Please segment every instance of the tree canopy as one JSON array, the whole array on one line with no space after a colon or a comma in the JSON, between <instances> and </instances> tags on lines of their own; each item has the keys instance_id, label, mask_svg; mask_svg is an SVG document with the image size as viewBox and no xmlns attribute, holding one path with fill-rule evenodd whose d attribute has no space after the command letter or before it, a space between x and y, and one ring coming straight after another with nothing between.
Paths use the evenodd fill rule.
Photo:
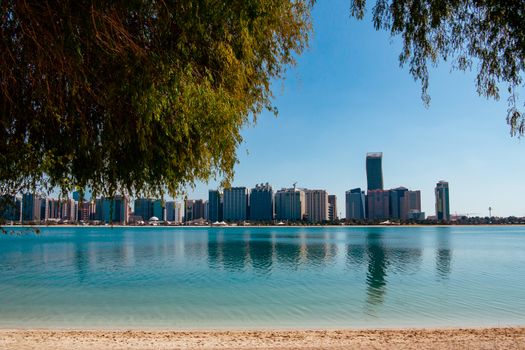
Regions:
<instances>
[{"instance_id":1,"label":"tree canopy","mask_svg":"<svg viewBox=\"0 0 525 350\"><path fill-rule=\"evenodd\" d=\"M0 3L0 195L30 190L59 188L63 192L90 187L95 194L110 196L120 192L136 195L163 195L166 190L172 195L196 181L219 177L227 182L232 178L237 146L243 141L239 131L265 108L273 110L271 85L306 47L311 29L311 10L315 0L239 0L223 1L201 0L169 1L155 0L103 1L84 0L53 2L49 1L5 0ZM452 59L457 69L465 70L477 65L477 92L486 97L499 98L502 85L508 89L509 105L507 119L513 135L524 135L525 119L517 94L524 87L525 53L525 0L504 1L490 0L375 0L372 17L375 28L389 30L393 36L401 36L404 44L398 60L408 66L413 77L421 82L423 100L428 103L428 65ZM366 0L351 0L351 16L362 19L367 7Z\"/></svg>"},{"instance_id":2,"label":"tree canopy","mask_svg":"<svg viewBox=\"0 0 525 350\"><path fill-rule=\"evenodd\" d=\"M422 82L422 96L425 103L429 104L430 98L427 92L429 81L428 65L437 63L441 60L452 60L455 69L467 70L477 66L476 88L479 95L499 99L501 87L507 88L508 104L507 121L510 126L512 135L525 135L525 116L518 93L524 89L525 57L525 0L375 0L372 10L372 20L375 28L390 31L392 36L402 36L403 46L399 59L401 65L408 64L410 72L414 78ZM366 0L351 0L351 15L359 19L363 18L367 7Z\"/></svg>"},{"instance_id":3,"label":"tree canopy","mask_svg":"<svg viewBox=\"0 0 525 350\"><path fill-rule=\"evenodd\" d=\"M285 70L305 48L311 28L310 13L312 2L304 0L161 1L151 0L106 1L79 0L75 1L43 1L5 0L0 5L0 194L10 194L25 190L58 188L63 192L90 187L94 193L111 196L117 193L152 195L174 194L188 184L218 176L227 181L231 179L236 158L235 151L241 141L240 128L253 119L265 108L274 110L270 86L273 79L281 78Z\"/></svg>"}]
</instances>

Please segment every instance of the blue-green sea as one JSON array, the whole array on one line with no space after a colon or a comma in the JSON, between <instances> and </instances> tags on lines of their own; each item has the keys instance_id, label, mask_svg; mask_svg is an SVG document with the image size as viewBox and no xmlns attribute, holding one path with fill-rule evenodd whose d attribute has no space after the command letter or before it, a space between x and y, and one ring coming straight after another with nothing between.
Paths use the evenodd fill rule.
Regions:
<instances>
[{"instance_id":1,"label":"blue-green sea","mask_svg":"<svg viewBox=\"0 0 525 350\"><path fill-rule=\"evenodd\" d=\"M159 328L182 329L342 328L496 326L525 325L525 227L345 227L177 228L69 227L43 228L38 236L30 230L21 235L0 235L0 328Z\"/></svg>"}]
</instances>

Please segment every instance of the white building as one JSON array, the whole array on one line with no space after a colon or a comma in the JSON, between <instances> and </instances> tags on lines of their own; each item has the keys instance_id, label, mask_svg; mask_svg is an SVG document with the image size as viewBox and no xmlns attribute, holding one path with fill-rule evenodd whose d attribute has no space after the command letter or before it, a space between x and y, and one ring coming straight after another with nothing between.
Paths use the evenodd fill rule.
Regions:
<instances>
[{"instance_id":1,"label":"white building","mask_svg":"<svg viewBox=\"0 0 525 350\"><path fill-rule=\"evenodd\" d=\"M313 223L317 223L327 221L329 212L328 194L326 190L306 190L305 193L306 202L305 213L309 222Z\"/></svg>"}]
</instances>

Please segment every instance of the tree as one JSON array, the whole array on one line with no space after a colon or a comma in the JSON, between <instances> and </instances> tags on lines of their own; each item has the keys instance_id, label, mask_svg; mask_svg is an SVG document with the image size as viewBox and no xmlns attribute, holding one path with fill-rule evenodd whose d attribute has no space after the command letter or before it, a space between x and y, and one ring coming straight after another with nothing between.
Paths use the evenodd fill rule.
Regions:
<instances>
[{"instance_id":1,"label":"tree","mask_svg":"<svg viewBox=\"0 0 525 350\"><path fill-rule=\"evenodd\" d=\"M64 193L88 187L96 194L111 196L118 192L141 195L162 196L167 190L171 195L196 181L220 176L226 181L231 179L236 158L235 151L241 141L240 128L253 120L265 108L273 110L270 86L273 79L281 78L286 69L305 48L311 27L310 13L312 2L307 0L157 1L153 0L103 1L84 0L55 2L45 1L5 0L0 5L0 193L6 195L26 190L59 188Z\"/></svg>"},{"instance_id":2,"label":"tree","mask_svg":"<svg viewBox=\"0 0 525 350\"><path fill-rule=\"evenodd\" d=\"M500 0L376 0L372 10L372 20L375 28L390 31L392 36L402 36L403 48L399 57L400 65L408 64L411 75L422 83L422 98L427 105L431 101L427 92L429 80L428 64L436 64L440 59L453 61L455 69L464 70L471 69L473 65L477 65L477 77L476 84L478 95L500 99L500 86L506 86L509 97L508 102L507 121L511 129L511 135L523 136L525 132L525 115L519 104L518 91L524 87L525 60L525 0L504 1ZM359 19L364 17L366 6L366 0L351 0L351 15Z\"/></svg>"}]
</instances>

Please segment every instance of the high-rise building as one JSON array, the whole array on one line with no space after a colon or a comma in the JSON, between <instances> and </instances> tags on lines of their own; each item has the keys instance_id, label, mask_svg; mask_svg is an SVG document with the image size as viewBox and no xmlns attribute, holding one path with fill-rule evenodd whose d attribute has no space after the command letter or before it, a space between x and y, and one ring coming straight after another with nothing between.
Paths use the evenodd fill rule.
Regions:
<instances>
[{"instance_id":1,"label":"high-rise building","mask_svg":"<svg viewBox=\"0 0 525 350\"><path fill-rule=\"evenodd\" d=\"M220 191L216 190L209 190L208 205L208 218L211 223L222 221L222 195Z\"/></svg>"},{"instance_id":2,"label":"high-rise building","mask_svg":"<svg viewBox=\"0 0 525 350\"><path fill-rule=\"evenodd\" d=\"M92 216L92 212L93 214L95 210L95 203L92 201L83 201L78 203L79 207L79 217L78 219L82 221L87 221L91 220Z\"/></svg>"},{"instance_id":3,"label":"high-rise building","mask_svg":"<svg viewBox=\"0 0 525 350\"><path fill-rule=\"evenodd\" d=\"M199 199L194 201L193 212L193 220L204 219L205 219L205 213L206 201L202 200L203 199Z\"/></svg>"},{"instance_id":4,"label":"high-rise building","mask_svg":"<svg viewBox=\"0 0 525 350\"><path fill-rule=\"evenodd\" d=\"M152 215L151 204L151 203L150 199L146 198L136 198L134 202L134 215L137 217L141 217L143 221L148 221Z\"/></svg>"},{"instance_id":5,"label":"high-rise building","mask_svg":"<svg viewBox=\"0 0 525 350\"><path fill-rule=\"evenodd\" d=\"M365 207L365 192L359 188L355 188L345 192L346 216L345 216L347 220L356 219L365 219L365 212L366 214Z\"/></svg>"},{"instance_id":6,"label":"high-rise building","mask_svg":"<svg viewBox=\"0 0 525 350\"><path fill-rule=\"evenodd\" d=\"M401 218L404 220L412 219L417 220L424 220L424 214L421 210L421 192L418 190L414 191L407 191L405 194L403 209Z\"/></svg>"},{"instance_id":7,"label":"high-rise building","mask_svg":"<svg viewBox=\"0 0 525 350\"><path fill-rule=\"evenodd\" d=\"M297 221L302 220L305 213L306 200L305 199L305 192L302 190L294 188L285 189L283 188L275 193L275 206L276 220Z\"/></svg>"},{"instance_id":8,"label":"high-rise building","mask_svg":"<svg viewBox=\"0 0 525 350\"><path fill-rule=\"evenodd\" d=\"M329 204L328 211L328 220L334 222L332 221L336 221L338 219L337 210L337 199L336 195L328 195L328 206Z\"/></svg>"},{"instance_id":9,"label":"high-rise building","mask_svg":"<svg viewBox=\"0 0 525 350\"><path fill-rule=\"evenodd\" d=\"M178 223L182 223L183 221L183 208L182 203L178 202L176 202L175 205L175 215L174 222Z\"/></svg>"},{"instance_id":10,"label":"high-rise building","mask_svg":"<svg viewBox=\"0 0 525 350\"><path fill-rule=\"evenodd\" d=\"M308 221L312 223L316 223L323 222L328 220L328 195L326 190L305 190L305 200L306 198L305 214Z\"/></svg>"},{"instance_id":11,"label":"high-rise building","mask_svg":"<svg viewBox=\"0 0 525 350\"><path fill-rule=\"evenodd\" d=\"M121 195L117 195L112 198L108 197L101 198L100 203L97 207L97 215L102 221L106 223L121 224L127 224L129 215L129 201L127 197ZM100 215L98 212L99 206L101 210Z\"/></svg>"},{"instance_id":12,"label":"high-rise building","mask_svg":"<svg viewBox=\"0 0 525 350\"><path fill-rule=\"evenodd\" d=\"M273 221L274 205L274 196L272 187L267 183L265 184L257 184L250 192L250 220L257 221Z\"/></svg>"},{"instance_id":13,"label":"high-rise building","mask_svg":"<svg viewBox=\"0 0 525 350\"><path fill-rule=\"evenodd\" d=\"M224 190L223 209L223 217L225 221L235 222L236 221L243 221L248 219L248 215L249 195L247 187L233 187Z\"/></svg>"},{"instance_id":14,"label":"high-rise building","mask_svg":"<svg viewBox=\"0 0 525 350\"><path fill-rule=\"evenodd\" d=\"M193 200L185 199L184 216L184 222L190 222L196 220L205 219L205 209L206 203L203 199Z\"/></svg>"},{"instance_id":15,"label":"high-rise building","mask_svg":"<svg viewBox=\"0 0 525 350\"><path fill-rule=\"evenodd\" d=\"M367 185L367 191L376 190L383 190L383 185L382 162L382 152L376 152L372 153L367 153L366 160Z\"/></svg>"},{"instance_id":16,"label":"high-rise building","mask_svg":"<svg viewBox=\"0 0 525 350\"><path fill-rule=\"evenodd\" d=\"M21 219L21 211L22 203L21 199L14 196L0 196L0 218L1 218L7 221L19 222Z\"/></svg>"},{"instance_id":17,"label":"high-rise building","mask_svg":"<svg viewBox=\"0 0 525 350\"><path fill-rule=\"evenodd\" d=\"M160 220L165 220L164 209L163 201L160 199L154 199L156 200L152 200L152 215Z\"/></svg>"},{"instance_id":18,"label":"high-rise building","mask_svg":"<svg viewBox=\"0 0 525 350\"><path fill-rule=\"evenodd\" d=\"M165 204L166 219L165 220L170 222L177 223L182 223L182 206L180 202L171 201L167 201Z\"/></svg>"},{"instance_id":19,"label":"high-rise building","mask_svg":"<svg viewBox=\"0 0 525 350\"><path fill-rule=\"evenodd\" d=\"M404 187L398 187L390 190L390 217L395 219L404 220L409 220L409 213L412 213L412 217L421 217L415 213L421 212L421 196L419 190L415 191L411 191Z\"/></svg>"},{"instance_id":20,"label":"high-rise building","mask_svg":"<svg viewBox=\"0 0 525 350\"><path fill-rule=\"evenodd\" d=\"M367 218L371 220L378 219L385 219L390 218L390 190L373 190L367 191Z\"/></svg>"},{"instance_id":21,"label":"high-rise building","mask_svg":"<svg viewBox=\"0 0 525 350\"><path fill-rule=\"evenodd\" d=\"M175 201L166 201L165 205L166 215L166 221L170 221L171 222L175 221Z\"/></svg>"},{"instance_id":22,"label":"high-rise building","mask_svg":"<svg viewBox=\"0 0 525 350\"><path fill-rule=\"evenodd\" d=\"M404 201L405 195L408 191L408 189L404 187L399 187L390 190L390 201L389 205L390 209L390 218L397 219L404 219L403 216L406 216L406 211L404 210L405 200Z\"/></svg>"},{"instance_id":23,"label":"high-rise building","mask_svg":"<svg viewBox=\"0 0 525 350\"><path fill-rule=\"evenodd\" d=\"M135 217L141 217L145 221L149 221L152 217L156 217L160 220L166 220L164 212L164 202L160 199L138 198L134 202L134 213Z\"/></svg>"},{"instance_id":24,"label":"high-rise building","mask_svg":"<svg viewBox=\"0 0 525 350\"><path fill-rule=\"evenodd\" d=\"M186 199L184 202L184 222L190 222L194 220L193 210L194 208L195 200Z\"/></svg>"},{"instance_id":25,"label":"high-rise building","mask_svg":"<svg viewBox=\"0 0 525 350\"><path fill-rule=\"evenodd\" d=\"M450 221L449 193L449 186L448 182L444 181L439 181L436 185L435 191L436 205L435 203L436 212L436 216L438 221Z\"/></svg>"},{"instance_id":26,"label":"high-rise building","mask_svg":"<svg viewBox=\"0 0 525 350\"><path fill-rule=\"evenodd\" d=\"M31 221L38 222L42 219L42 202L44 202L44 209L45 207L45 201L39 196L31 193L27 193L22 195L22 221L27 222Z\"/></svg>"}]
</instances>

